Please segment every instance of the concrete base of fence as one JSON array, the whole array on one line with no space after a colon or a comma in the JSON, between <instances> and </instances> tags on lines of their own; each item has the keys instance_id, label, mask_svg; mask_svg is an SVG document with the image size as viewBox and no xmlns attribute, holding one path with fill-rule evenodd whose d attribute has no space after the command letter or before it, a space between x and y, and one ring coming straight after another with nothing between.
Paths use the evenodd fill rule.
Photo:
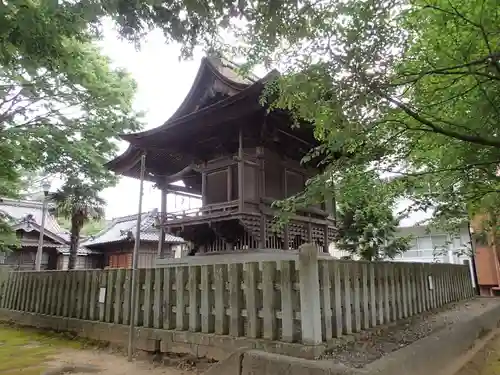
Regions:
<instances>
[{"instance_id":1,"label":"concrete base of fence","mask_svg":"<svg viewBox=\"0 0 500 375\"><path fill-rule=\"evenodd\" d=\"M204 357L220 361L225 359L238 349L255 349L273 353L283 354L295 357L311 359L316 357L325 351L325 345L308 346L300 344L268 341L268 340L251 339L244 337L234 337L185 331L179 331L138 327L136 331L136 349L151 352L175 353L190 354L201 358ZM122 347L127 346L129 326L115 324L51 316L32 313L0 309L0 321L11 321L17 324L58 331L72 332L81 337L105 342Z\"/></svg>"},{"instance_id":2,"label":"concrete base of fence","mask_svg":"<svg viewBox=\"0 0 500 375\"><path fill-rule=\"evenodd\" d=\"M218 363L205 372L204 375L304 375L357 375L360 371L340 365L334 365L325 361L318 361L292 357L278 354L265 352L257 350L241 350L234 353L224 361Z\"/></svg>"},{"instance_id":3,"label":"concrete base of fence","mask_svg":"<svg viewBox=\"0 0 500 375\"><path fill-rule=\"evenodd\" d=\"M277 375L281 374L294 375L304 374L313 375L375 375L379 374L390 375L416 375L439 374L464 354L482 337L488 332L498 327L500 319L500 303L494 305L482 314L441 330L404 348L389 354L361 369L353 369L339 365L334 365L329 361L307 360L317 356L324 350L323 346L308 346L231 337L208 334L145 328L137 328L137 349L152 352L156 351L186 353L201 357L207 357L222 361L208 371L205 375ZM108 342L121 346L126 345L128 337L128 326L43 315L0 309L0 321L11 321L18 324L46 329L73 332L82 337Z\"/></svg>"},{"instance_id":4,"label":"concrete base of fence","mask_svg":"<svg viewBox=\"0 0 500 375\"><path fill-rule=\"evenodd\" d=\"M334 365L328 360L319 361L296 358L253 350L236 352L225 361L221 362L207 371L204 375L300 375L304 374L311 375L403 375L451 374L447 369L454 368L453 364L463 356L479 340L489 332L498 327L500 322L500 303L487 310L483 314L441 330L408 346L389 354L361 369L354 369L339 365Z\"/></svg>"},{"instance_id":5,"label":"concrete base of fence","mask_svg":"<svg viewBox=\"0 0 500 375\"><path fill-rule=\"evenodd\" d=\"M500 322L500 304L496 304L479 315L445 328L412 344L385 356L365 367L369 374L398 375L402 374L409 375L422 375L446 373L445 369L474 346L474 344L489 332L497 328Z\"/></svg>"}]
</instances>

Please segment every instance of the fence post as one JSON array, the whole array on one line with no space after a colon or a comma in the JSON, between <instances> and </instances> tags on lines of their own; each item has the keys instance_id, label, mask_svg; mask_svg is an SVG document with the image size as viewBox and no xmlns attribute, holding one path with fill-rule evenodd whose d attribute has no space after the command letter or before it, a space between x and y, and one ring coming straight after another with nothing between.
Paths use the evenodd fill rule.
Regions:
<instances>
[{"instance_id":1,"label":"fence post","mask_svg":"<svg viewBox=\"0 0 500 375\"><path fill-rule=\"evenodd\" d=\"M312 345L320 344L322 342L321 321L319 272L318 268L318 252L316 247L312 244L303 244L299 250L299 269L300 291L301 313L302 343Z\"/></svg>"},{"instance_id":2,"label":"fence post","mask_svg":"<svg viewBox=\"0 0 500 375\"><path fill-rule=\"evenodd\" d=\"M0 267L0 307L5 307L6 296L7 288L7 282L10 270L5 267L1 266L3 267Z\"/></svg>"},{"instance_id":3,"label":"fence post","mask_svg":"<svg viewBox=\"0 0 500 375\"><path fill-rule=\"evenodd\" d=\"M7 294L7 280L8 282L9 273L5 272L3 268L0 268L0 308L6 308Z\"/></svg>"}]
</instances>

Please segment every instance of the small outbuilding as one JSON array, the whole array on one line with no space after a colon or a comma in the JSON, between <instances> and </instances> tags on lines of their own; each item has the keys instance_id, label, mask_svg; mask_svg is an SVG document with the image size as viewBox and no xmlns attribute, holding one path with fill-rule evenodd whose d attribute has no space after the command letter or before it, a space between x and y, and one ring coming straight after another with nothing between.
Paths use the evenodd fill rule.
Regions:
<instances>
[{"instance_id":1,"label":"small outbuilding","mask_svg":"<svg viewBox=\"0 0 500 375\"><path fill-rule=\"evenodd\" d=\"M135 242L135 238L137 219L137 214L114 218L102 231L86 239L81 245L89 250L101 252L104 257L103 261L104 267L113 268L130 268L132 265L132 256ZM151 268L155 266L156 259L158 255L160 231L157 226L158 220L158 210L154 210L141 214L140 240L138 260L138 268ZM187 247L183 238L177 237L166 233L163 245L163 258L172 257L181 257Z\"/></svg>"}]
</instances>

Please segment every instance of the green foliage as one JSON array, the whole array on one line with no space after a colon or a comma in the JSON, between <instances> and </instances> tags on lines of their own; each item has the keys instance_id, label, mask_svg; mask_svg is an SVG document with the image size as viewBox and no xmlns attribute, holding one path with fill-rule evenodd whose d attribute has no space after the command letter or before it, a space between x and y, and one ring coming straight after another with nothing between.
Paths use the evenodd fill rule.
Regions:
<instances>
[{"instance_id":1,"label":"green foliage","mask_svg":"<svg viewBox=\"0 0 500 375\"><path fill-rule=\"evenodd\" d=\"M435 1L430 3L417 3L424 7L410 13L406 20L409 31L419 24L418 35L413 36L414 42L405 53L405 59L397 65L398 77L394 84L407 88L407 94L401 98L413 106L400 105L403 114L397 112L392 118L403 121L405 127L413 130L405 147L409 150L406 159L413 169L404 178L415 187L415 194L422 205L437 204L437 222L460 225L469 217L486 212L498 216L499 182L497 170L500 159L500 139L497 134L500 126L500 105L493 99L500 94L500 16L497 3L493 1Z\"/></svg>"},{"instance_id":2,"label":"green foliage","mask_svg":"<svg viewBox=\"0 0 500 375\"><path fill-rule=\"evenodd\" d=\"M399 218L394 216L393 210L395 202L393 192L387 189L387 185L377 177L375 173L364 170L359 170L344 175L336 185L338 199L337 214L337 230L336 247L358 256L362 259L371 261L392 258L408 249L410 238L395 236Z\"/></svg>"},{"instance_id":3,"label":"green foliage","mask_svg":"<svg viewBox=\"0 0 500 375\"><path fill-rule=\"evenodd\" d=\"M70 60L60 61L66 65L64 72L52 72L42 67L31 72L20 63L4 66L0 76L3 91L0 115L1 121L0 143L2 147L13 150L9 160L17 162L7 169L18 173L24 168L29 170L42 166L46 173L79 174L100 181L104 184L109 183L110 175L103 167L103 163L117 150L113 138L125 131L138 129L137 117L130 107L136 84L123 72L111 70L107 59L101 56L95 47L72 40L66 40L66 49L72 56Z\"/></svg>"},{"instance_id":4,"label":"green foliage","mask_svg":"<svg viewBox=\"0 0 500 375\"><path fill-rule=\"evenodd\" d=\"M391 259L409 249L409 244L410 238L398 237L394 236L397 227L398 221L394 219L392 212L387 209L383 210L368 208L360 204L358 207L349 207L339 211L338 220L336 246L338 249L347 251L353 256L359 256L361 259L371 261L378 260Z\"/></svg>"},{"instance_id":5,"label":"green foliage","mask_svg":"<svg viewBox=\"0 0 500 375\"><path fill-rule=\"evenodd\" d=\"M98 220L90 220L84 223L83 227L81 229L81 236L91 236L96 234L102 230L106 227L106 219L102 218ZM57 221L61 226L69 231L71 230L71 220L63 216L59 216L61 217L57 217Z\"/></svg>"},{"instance_id":6,"label":"green foliage","mask_svg":"<svg viewBox=\"0 0 500 375\"><path fill-rule=\"evenodd\" d=\"M387 183L394 194L414 198L416 202L414 209L436 207L436 224L456 228L470 217L486 211L497 211L500 206L498 167L500 160L500 106L497 99L500 93L500 16L497 0L393 0L378 2L367 0L350 0L339 2L306 1L298 3L283 2L276 12L280 17L280 24L264 14L255 22L240 30L247 43L239 50L251 59L250 63L273 60L284 73L283 77L267 88L266 99L271 106L292 111L296 117L315 125L316 137L323 143L313 154L321 156L326 176L313 179L304 195L315 202L322 199L318 194L331 175L336 176L366 166L392 177ZM341 193L358 189L356 182Z\"/></svg>"},{"instance_id":7,"label":"green foliage","mask_svg":"<svg viewBox=\"0 0 500 375\"><path fill-rule=\"evenodd\" d=\"M9 252L14 248L20 245L17 237L15 233L10 228L10 223L9 219L0 213L0 253L5 253Z\"/></svg>"},{"instance_id":8,"label":"green foliage","mask_svg":"<svg viewBox=\"0 0 500 375\"><path fill-rule=\"evenodd\" d=\"M499 114L500 50L500 16L497 0L389 0L385 1L351 0L332 2L311 0L297 1L160 1L153 3L146 1L126 2L122 0L89 0L67 6L84 11L80 16L96 25L102 15L113 17L124 37L136 40L152 27L161 27L168 40L180 41L188 55L196 44L221 48L220 31L229 28L242 42L221 47L249 58L249 66L256 63L272 63L285 73L281 79L269 86L266 98L270 106L287 109L303 122L314 124L316 137L323 142L313 155L321 158L324 174L310 180L305 193L279 204L286 212L328 199L329 183L362 168L390 173L396 177L386 182L391 193L415 198L417 208L437 207L435 224L457 228L472 215L499 207L497 167L500 161ZM357 182L337 194L342 195L358 190Z\"/></svg>"},{"instance_id":9,"label":"green foliage","mask_svg":"<svg viewBox=\"0 0 500 375\"><path fill-rule=\"evenodd\" d=\"M105 201L98 196L98 191L95 185L90 185L71 176L62 188L50 196L51 201L56 204L56 213L58 217L64 217L70 220L70 251L68 269L74 269L76 262L77 252L79 245L80 235L85 224L94 221L100 221L104 216L104 211Z\"/></svg>"},{"instance_id":10,"label":"green foliage","mask_svg":"<svg viewBox=\"0 0 500 375\"><path fill-rule=\"evenodd\" d=\"M265 16L264 23L280 21L273 8L278 8L276 2L256 2L244 0L159 0L153 1L145 0L139 1L117 0L80 0L64 6L71 12L75 12L96 27L99 27L103 18L111 18L114 22L122 36L139 44L148 31L159 28L163 33L167 43L176 42L181 45L183 56L187 57L191 56L194 48L202 46L208 49L220 48L223 41L221 37L222 32L242 23L260 23L260 17Z\"/></svg>"},{"instance_id":11,"label":"green foliage","mask_svg":"<svg viewBox=\"0 0 500 375\"><path fill-rule=\"evenodd\" d=\"M114 183L114 177L103 167L103 163L113 156L117 149L115 140L118 134L140 129L140 116L132 110L132 100L137 86L128 74L119 69L112 68L110 62L91 41L96 35L91 23L67 3L60 6L51 1L14 0L0 6L0 196L17 197L27 188L25 175L42 170L46 173L62 176L72 175L101 187ZM13 238L5 220L1 220L0 237L6 246Z\"/></svg>"}]
</instances>

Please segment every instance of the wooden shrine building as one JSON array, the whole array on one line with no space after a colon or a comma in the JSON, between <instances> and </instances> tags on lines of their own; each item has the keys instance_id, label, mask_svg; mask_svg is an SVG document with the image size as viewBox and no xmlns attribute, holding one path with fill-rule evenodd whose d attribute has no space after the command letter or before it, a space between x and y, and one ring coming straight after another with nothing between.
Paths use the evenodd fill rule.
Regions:
<instances>
[{"instance_id":1,"label":"wooden shrine building","mask_svg":"<svg viewBox=\"0 0 500 375\"><path fill-rule=\"evenodd\" d=\"M271 206L272 202L299 193L304 187L306 180L317 173L315 169L300 164L301 159L311 148L317 145L310 128L292 128L288 115L282 111L269 111L261 104L260 99L264 86L278 74L275 70L261 79L239 76L235 66L218 58L208 57L203 59L195 80L186 98L168 121L154 129L122 136L130 145L124 153L108 163L107 167L119 174L135 178L140 176L141 155L145 154L145 179L156 183L162 190L160 224L162 231L182 237L194 246L192 254L241 249L294 249L306 242L314 242L326 251L333 238L334 231L330 204L309 208L297 213L283 230L275 232L273 222L275 212ZM169 192L200 196L203 204L200 209L181 212L167 212L165 195ZM185 186L171 185L181 179Z\"/></svg>"}]
</instances>

